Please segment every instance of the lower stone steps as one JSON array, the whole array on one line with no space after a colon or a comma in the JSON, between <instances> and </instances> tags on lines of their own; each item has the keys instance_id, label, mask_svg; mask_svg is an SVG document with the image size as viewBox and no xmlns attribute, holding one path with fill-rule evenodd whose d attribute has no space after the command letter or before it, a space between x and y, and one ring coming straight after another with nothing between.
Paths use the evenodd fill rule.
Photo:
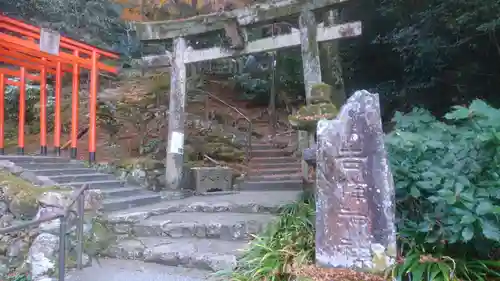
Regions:
<instances>
[{"instance_id":1,"label":"lower stone steps","mask_svg":"<svg viewBox=\"0 0 500 281\"><path fill-rule=\"evenodd\" d=\"M213 276L213 272L205 270L201 270L190 268L186 268L174 266L168 266L135 260L112 259L108 258L100 258L97 263L95 260L90 267L79 270L68 272L66 280L71 281L156 281L221 281L220 278Z\"/></svg>"},{"instance_id":2,"label":"lower stone steps","mask_svg":"<svg viewBox=\"0 0 500 281\"><path fill-rule=\"evenodd\" d=\"M276 219L272 214L219 212L215 213L195 212L186 212L184 213L171 213L157 216L153 216L135 223L120 223L113 225L113 229L116 234L132 234L138 237L151 237L196 238L219 239L228 241L249 239L253 235L257 234L264 229L266 225Z\"/></svg>"},{"instance_id":3,"label":"lower stone steps","mask_svg":"<svg viewBox=\"0 0 500 281\"><path fill-rule=\"evenodd\" d=\"M300 192L298 191L263 191L257 192L247 191L244 191L234 194L192 197L176 200L166 201L150 205L127 209L114 212L107 214L107 220L111 223L136 223L151 217L177 212L182 213L196 212L215 213L225 213L229 212L240 213L250 213L275 214L285 205L296 200Z\"/></svg>"},{"instance_id":4,"label":"lower stone steps","mask_svg":"<svg viewBox=\"0 0 500 281\"><path fill-rule=\"evenodd\" d=\"M276 218L275 214L284 206L296 200L300 192L296 191L276 191L242 192L235 194L191 197L178 200L164 201L156 204L128 209L107 214L108 227L119 236L117 243L111 246L105 254L109 257L130 260L136 260L172 266L179 266L212 271L229 270L235 267L237 258L248 245L253 235L262 231L265 226Z\"/></svg>"},{"instance_id":5,"label":"lower stone steps","mask_svg":"<svg viewBox=\"0 0 500 281\"><path fill-rule=\"evenodd\" d=\"M142 192L137 193L137 195L133 196L127 196L112 198L106 198L103 202L103 207L104 211L109 212L120 210L157 203L161 201L162 199L159 193L145 191L143 188Z\"/></svg>"},{"instance_id":6,"label":"lower stone steps","mask_svg":"<svg viewBox=\"0 0 500 281\"><path fill-rule=\"evenodd\" d=\"M236 264L237 258L248 244L248 242L242 241L227 241L211 239L186 238L174 239L166 237L142 237L132 238L122 237L119 242L108 249L107 254L110 257L122 259L130 259L172 266L178 266L213 271L225 270L232 269Z\"/></svg>"}]
</instances>

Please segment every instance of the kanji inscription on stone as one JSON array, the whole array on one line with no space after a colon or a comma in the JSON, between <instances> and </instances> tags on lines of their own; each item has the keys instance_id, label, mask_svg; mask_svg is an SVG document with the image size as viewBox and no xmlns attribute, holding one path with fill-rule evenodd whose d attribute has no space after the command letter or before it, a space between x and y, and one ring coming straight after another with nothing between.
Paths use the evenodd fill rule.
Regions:
<instances>
[{"instance_id":1,"label":"kanji inscription on stone","mask_svg":"<svg viewBox=\"0 0 500 281\"><path fill-rule=\"evenodd\" d=\"M317 158L316 219L316 261L319 266L350 268L368 270L378 270L382 259L382 266L388 266L393 263L396 253L396 240L394 220L394 185L384 146L378 95L363 91L357 91L348 100L335 120L321 120L318 124L317 132L318 138Z\"/></svg>"}]
</instances>

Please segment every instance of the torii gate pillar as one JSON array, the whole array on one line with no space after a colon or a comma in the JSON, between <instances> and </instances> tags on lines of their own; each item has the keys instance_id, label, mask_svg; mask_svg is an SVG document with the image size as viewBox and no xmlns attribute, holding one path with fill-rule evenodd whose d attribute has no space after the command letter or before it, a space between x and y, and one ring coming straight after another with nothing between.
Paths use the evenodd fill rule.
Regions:
<instances>
[{"instance_id":1,"label":"torii gate pillar","mask_svg":"<svg viewBox=\"0 0 500 281\"><path fill-rule=\"evenodd\" d=\"M186 40L182 37L174 38L174 48L171 63L171 79L169 108L168 121L168 143L166 161L166 180L168 197L177 198L183 197L181 183L183 175L183 171L184 153L183 149L184 145L184 127L185 113L184 113L186 97L186 65L184 61L184 55L187 48Z\"/></svg>"},{"instance_id":2,"label":"torii gate pillar","mask_svg":"<svg viewBox=\"0 0 500 281\"><path fill-rule=\"evenodd\" d=\"M310 104L312 87L314 85L322 82L319 49L317 38L317 23L313 12L306 8L301 13L299 19L300 40L305 90L306 102L308 106ZM309 148L314 142L314 135L309 135L307 131L298 131L298 147L299 151L304 151L304 149ZM301 165L302 177L307 180L308 177L308 166L306 162L302 160Z\"/></svg>"}]
</instances>

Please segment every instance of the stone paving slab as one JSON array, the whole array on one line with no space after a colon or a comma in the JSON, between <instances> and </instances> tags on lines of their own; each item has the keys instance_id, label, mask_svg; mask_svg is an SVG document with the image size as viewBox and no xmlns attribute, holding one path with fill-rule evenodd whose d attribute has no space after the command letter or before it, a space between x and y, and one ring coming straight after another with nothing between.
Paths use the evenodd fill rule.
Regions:
<instances>
[{"instance_id":1,"label":"stone paving slab","mask_svg":"<svg viewBox=\"0 0 500 281\"><path fill-rule=\"evenodd\" d=\"M119 223L113 224L113 229L116 234L132 234L138 237L166 237L181 238L185 237L214 238L226 240L234 240L249 239L251 234L256 234L263 230L266 226L276 218L275 216L270 214L248 213L217 212L215 213L192 212L183 212L179 213L170 213L151 217L135 223Z\"/></svg>"},{"instance_id":2,"label":"stone paving slab","mask_svg":"<svg viewBox=\"0 0 500 281\"><path fill-rule=\"evenodd\" d=\"M189 197L184 199L168 201L158 203L111 213L107 216L111 222L116 222L125 221L134 222L146 219L150 217L176 212L226 212L249 213L276 213L280 207L293 202L298 198L301 191L291 190L285 191L262 191L254 192L250 191L233 194L224 195L202 196Z\"/></svg>"},{"instance_id":3,"label":"stone paving slab","mask_svg":"<svg viewBox=\"0 0 500 281\"><path fill-rule=\"evenodd\" d=\"M152 281L192 281L215 280L208 271L168 266L138 261L109 259L100 259L100 266L94 260L92 267L86 268L81 271L77 271L69 272L66 280L71 281Z\"/></svg>"},{"instance_id":4,"label":"stone paving slab","mask_svg":"<svg viewBox=\"0 0 500 281\"><path fill-rule=\"evenodd\" d=\"M226 241L214 239L205 239L189 238L175 239L163 237L142 237L140 238L126 238L120 241L115 245L109 248L106 255L113 258L138 260L173 266L181 266L214 271L232 269L236 264L237 257L241 255L243 250L248 246L248 242L244 241Z\"/></svg>"}]
</instances>

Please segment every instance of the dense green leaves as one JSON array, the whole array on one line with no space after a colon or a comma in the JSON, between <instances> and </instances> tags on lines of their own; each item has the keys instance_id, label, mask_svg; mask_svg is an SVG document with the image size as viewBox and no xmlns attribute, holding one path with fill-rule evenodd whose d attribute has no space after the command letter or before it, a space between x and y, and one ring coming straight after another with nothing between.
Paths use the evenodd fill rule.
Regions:
<instances>
[{"instance_id":1,"label":"dense green leaves","mask_svg":"<svg viewBox=\"0 0 500 281\"><path fill-rule=\"evenodd\" d=\"M449 281L455 280L484 281L489 276L498 276L499 263L488 259L499 259L494 249L498 247L500 240L500 222L498 216L500 209L499 187L500 155L498 134L500 130L500 110L491 107L482 100L475 100L468 106L454 106L450 112L445 115L444 122L435 118L427 110L417 109L406 115L397 112L394 118L396 125L394 131L388 135L386 140L396 187L398 228L404 259L388 271L388 276L396 280L438 280Z\"/></svg>"},{"instance_id":2,"label":"dense green leaves","mask_svg":"<svg viewBox=\"0 0 500 281\"><path fill-rule=\"evenodd\" d=\"M234 272L219 272L218 275L225 276L224 280L242 281L265 280L276 281L295 280L296 276L292 273L294 266L308 264L314 259L314 245L315 241L314 226L315 211L314 196L311 192L305 192L297 202L284 207L277 222L268 226L267 230L252 241L249 247L238 262L238 266Z\"/></svg>"},{"instance_id":3,"label":"dense green leaves","mask_svg":"<svg viewBox=\"0 0 500 281\"><path fill-rule=\"evenodd\" d=\"M446 122L440 121L424 110L416 109L407 115L396 114L394 120L396 124L395 129L386 139L396 186L398 213L400 219L398 227L405 238L411 238L415 244L426 245L428 250L436 247L462 255L471 255L486 258L493 245L500 241L500 223L498 218L500 202L499 186L500 156L498 133L500 129L500 110L490 107L482 100L474 100L469 107L456 106L445 116ZM474 248L478 242L491 246L482 248Z\"/></svg>"}]
</instances>

